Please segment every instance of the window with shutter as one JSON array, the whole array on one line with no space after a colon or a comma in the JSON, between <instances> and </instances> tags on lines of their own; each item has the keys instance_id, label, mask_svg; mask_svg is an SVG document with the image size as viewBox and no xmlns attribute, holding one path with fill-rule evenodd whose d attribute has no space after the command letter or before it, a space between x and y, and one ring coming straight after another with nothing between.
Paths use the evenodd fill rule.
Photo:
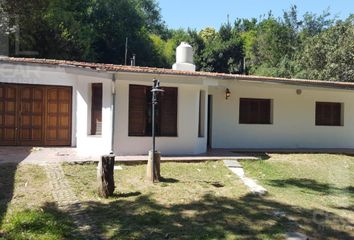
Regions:
<instances>
[{"instance_id":1,"label":"window with shutter","mask_svg":"<svg viewBox=\"0 0 354 240\"><path fill-rule=\"evenodd\" d=\"M316 119L315 121L317 126L343 126L343 122L342 117L343 119L342 112L342 103L326 102L316 102Z\"/></svg>"},{"instance_id":2,"label":"window with shutter","mask_svg":"<svg viewBox=\"0 0 354 240\"><path fill-rule=\"evenodd\" d=\"M242 124L271 124L272 122L271 109L271 99L265 99L245 98L241 98L240 100L239 115L239 123Z\"/></svg>"},{"instance_id":3,"label":"window with shutter","mask_svg":"<svg viewBox=\"0 0 354 240\"><path fill-rule=\"evenodd\" d=\"M146 97L147 88L142 86L134 85L130 85L129 92L129 136L144 136L146 133L146 116L147 110Z\"/></svg>"},{"instance_id":4,"label":"window with shutter","mask_svg":"<svg viewBox=\"0 0 354 240\"><path fill-rule=\"evenodd\" d=\"M201 90L199 94L199 112L198 129L198 137L204 137L205 129L205 98L206 96L205 91Z\"/></svg>"},{"instance_id":5,"label":"window with shutter","mask_svg":"<svg viewBox=\"0 0 354 240\"><path fill-rule=\"evenodd\" d=\"M129 85L129 136L151 136L152 134L151 128L152 122L151 88L151 86L135 85ZM158 103L156 106L156 125L155 127L157 136L177 136L177 109L178 89L171 87L162 87L165 92L158 96Z\"/></svg>"},{"instance_id":6,"label":"window with shutter","mask_svg":"<svg viewBox=\"0 0 354 240\"><path fill-rule=\"evenodd\" d=\"M91 86L92 97L91 104L91 135L101 135L102 133L102 83L93 83Z\"/></svg>"},{"instance_id":7,"label":"window with shutter","mask_svg":"<svg viewBox=\"0 0 354 240\"><path fill-rule=\"evenodd\" d=\"M162 136L177 136L177 98L178 100L177 92L177 88L163 88L164 92L161 96L160 101L160 129L159 127L161 137Z\"/></svg>"}]
</instances>

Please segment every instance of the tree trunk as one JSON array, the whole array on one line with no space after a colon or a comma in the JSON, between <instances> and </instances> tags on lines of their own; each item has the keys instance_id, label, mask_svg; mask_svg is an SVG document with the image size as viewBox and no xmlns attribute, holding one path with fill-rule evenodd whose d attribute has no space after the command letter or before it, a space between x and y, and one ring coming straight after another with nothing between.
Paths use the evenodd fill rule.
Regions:
<instances>
[{"instance_id":1,"label":"tree trunk","mask_svg":"<svg viewBox=\"0 0 354 240\"><path fill-rule=\"evenodd\" d=\"M148 180L152 182L159 182L160 178L161 178L160 171L160 160L161 156L160 152L155 151L155 161L152 165L153 157L152 151L149 151L148 161L147 168L147 180Z\"/></svg>"},{"instance_id":2,"label":"tree trunk","mask_svg":"<svg viewBox=\"0 0 354 240\"><path fill-rule=\"evenodd\" d=\"M106 197L112 196L115 188L114 179L114 172L115 156L113 155L104 155L106 156L102 156L100 161L99 161L97 173L98 189L98 195L101 197L108 198Z\"/></svg>"}]
</instances>

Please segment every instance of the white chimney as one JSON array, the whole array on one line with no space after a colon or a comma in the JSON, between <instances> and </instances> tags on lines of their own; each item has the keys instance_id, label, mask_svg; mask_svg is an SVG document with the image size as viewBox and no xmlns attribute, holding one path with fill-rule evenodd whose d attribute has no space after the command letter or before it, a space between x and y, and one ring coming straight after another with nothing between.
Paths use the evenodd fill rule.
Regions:
<instances>
[{"instance_id":1,"label":"white chimney","mask_svg":"<svg viewBox=\"0 0 354 240\"><path fill-rule=\"evenodd\" d=\"M188 43L184 42L183 42L177 47L176 52L176 62L177 63L173 64L173 70L190 71L194 71L196 70L196 66L194 65L193 58L193 48Z\"/></svg>"}]
</instances>

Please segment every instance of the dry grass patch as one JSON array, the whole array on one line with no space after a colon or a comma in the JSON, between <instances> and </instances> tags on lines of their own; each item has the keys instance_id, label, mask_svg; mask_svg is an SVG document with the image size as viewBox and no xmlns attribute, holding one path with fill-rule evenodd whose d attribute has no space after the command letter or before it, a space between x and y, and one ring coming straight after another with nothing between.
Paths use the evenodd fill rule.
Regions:
<instances>
[{"instance_id":1,"label":"dry grass patch","mask_svg":"<svg viewBox=\"0 0 354 240\"><path fill-rule=\"evenodd\" d=\"M60 212L53 201L45 172L41 167L32 165L1 164L0 167L0 239L14 240L29 239L39 239L54 240L68 238L72 238L72 234L74 230L72 223L65 213Z\"/></svg>"},{"instance_id":2,"label":"dry grass patch","mask_svg":"<svg viewBox=\"0 0 354 240\"><path fill-rule=\"evenodd\" d=\"M238 178L231 173L221 162L185 163L162 163L161 173L165 179L161 183L153 184L145 180L146 165L123 166L123 170L115 172L116 191L114 196L108 199L100 199L96 194L96 165L64 165L64 171L72 187L85 206L87 212L95 222L100 231L110 239L283 239L287 231L300 231L315 239L352 239L352 199L353 183L352 179L353 167L353 158L337 155L295 154L274 154L269 160L243 162L247 173L261 182L270 192L269 196L261 197L251 195ZM325 215L325 222L321 217Z\"/></svg>"},{"instance_id":3,"label":"dry grass patch","mask_svg":"<svg viewBox=\"0 0 354 240\"><path fill-rule=\"evenodd\" d=\"M95 225L110 239L246 239L283 239L288 226L282 219L272 219L274 208L281 208L286 206L251 195L238 178L225 167L221 161L217 162L212 162L198 163L162 163L161 172L164 178L160 183L152 184L145 180L146 165L130 166L123 166L123 170L115 172L116 191L114 197L107 199L100 199L96 194L96 165L64 165L64 170L73 188L86 207L88 213L95 221Z\"/></svg>"}]
</instances>

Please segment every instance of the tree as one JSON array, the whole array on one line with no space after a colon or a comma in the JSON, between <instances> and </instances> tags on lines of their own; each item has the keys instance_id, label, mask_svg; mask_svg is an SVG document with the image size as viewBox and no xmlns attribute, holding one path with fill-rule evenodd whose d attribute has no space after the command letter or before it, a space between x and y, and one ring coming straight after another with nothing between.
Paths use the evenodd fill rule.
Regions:
<instances>
[{"instance_id":1,"label":"tree","mask_svg":"<svg viewBox=\"0 0 354 240\"><path fill-rule=\"evenodd\" d=\"M154 55L153 46L149 34L157 32L164 32L164 24L161 19L158 6L154 0L83 0L79 1L73 0L35 0L31 1L21 0L5 0L3 4L10 14L18 16L21 31L20 38L21 46L26 48L35 50L39 53L37 57L91 61L124 64L125 42L127 36L129 39L129 55L137 54L137 63L140 65L154 65L159 64L159 57Z\"/></svg>"},{"instance_id":2,"label":"tree","mask_svg":"<svg viewBox=\"0 0 354 240\"><path fill-rule=\"evenodd\" d=\"M312 79L317 79L339 81L349 81L354 82L354 15L352 15L344 21L338 21L335 25L307 40L304 47L304 51L300 56L299 60L303 69L301 73L297 76Z\"/></svg>"},{"instance_id":3,"label":"tree","mask_svg":"<svg viewBox=\"0 0 354 240\"><path fill-rule=\"evenodd\" d=\"M203 39L204 42L208 42L213 41L217 38L218 34L215 29L211 27L208 27L204 29L199 32L199 36Z\"/></svg>"},{"instance_id":4,"label":"tree","mask_svg":"<svg viewBox=\"0 0 354 240\"><path fill-rule=\"evenodd\" d=\"M344 21L335 21L327 10L320 15L305 13L303 17L299 17L296 6L291 6L289 10L284 12L282 18L275 18L271 12L258 19L236 19L233 25L229 22L222 24L218 31L212 28L205 28L199 32L191 29L168 29L162 19L157 0L24 0L0 0L0 30L10 35L10 55L18 56L15 50L14 30L20 31L20 50L33 50L38 52L37 57L88 61L121 64L125 63L125 39L129 38L128 57L137 54L136 64L143 66L170 67L175 61L175 49L183 41L189 42L194 47L194 60L198 70L231 73L241 73L279 77L294 77L316 79L327 79L345 81L353 81L353 16ZM19 29L3 29L14 21L19 24ZM245 60L247 66L242 66Z\"/></svg>"},{"instance_id":5,"label":"tree","mask_svg":"<svg viewBox=\"0 0 354 240\"><path fill-rule=\"evenodd\" d=\"M145 26L148 32L151 33L155 34L162 37L165 41L167 39L169 35L168 30L162 18L161 14L161 10L158 4L155 0L138 0L136 8L137 8L144 21Z\"/></svg>"},{"instance_id":6,"label":"tree","mask_svg":"<svg viewBox=\"0 0 354 240\"><path fill-rule=\"evenodd\" d=\"M328 10L325 10L321 15L317 16L316 14L310 13L309 12L305 13L303 17L302 28L302 32L301 34L304 39L308 37L312 37L320 33L324 30L328 28L333 25L334 21L335 20L330 18L330 14Z\"/></svg>"},{"instance_id":7,"label":"tree","mask_svg":"<svg viewBox=\"0 0 354 240\"><path fill-rule=\"evenodd\" d=\"M0 55L8 55L9 49L9 35L17 30L16 26L12 25L10 16L8 14L4 9L2 5L3 3L3 1L1 0L0 3Z\"/></svg>"}]
</instances>

